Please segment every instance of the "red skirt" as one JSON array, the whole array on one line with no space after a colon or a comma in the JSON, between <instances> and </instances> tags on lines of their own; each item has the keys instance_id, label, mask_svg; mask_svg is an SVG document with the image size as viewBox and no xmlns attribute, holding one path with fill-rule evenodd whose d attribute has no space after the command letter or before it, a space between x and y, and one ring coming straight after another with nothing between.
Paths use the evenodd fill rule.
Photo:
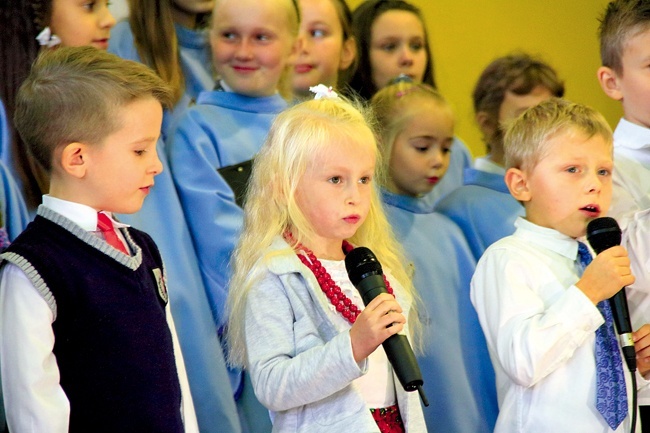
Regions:
<instances>
[{"instance_id":1,"label":"red skirt","mask_svg":"<svg viewBox=\"0 0 650 433\"><path fill-rule=\"evenodd\" d=\"M370 409L372 415L382 433L405 433L405 430L397 404L386 408Z\"/></svg>"}]
</instances>

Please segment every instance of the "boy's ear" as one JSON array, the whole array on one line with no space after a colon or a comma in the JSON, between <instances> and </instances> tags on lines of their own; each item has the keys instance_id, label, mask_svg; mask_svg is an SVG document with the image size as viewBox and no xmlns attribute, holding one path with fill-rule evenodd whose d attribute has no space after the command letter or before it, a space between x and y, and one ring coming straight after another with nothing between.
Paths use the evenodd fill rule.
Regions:
<instances>
[{"instance_id":1,"label":"boy's ear","mask_svg":"<svg viewBox=\"0 0 650 433\"><path fill-rule=\"evenodd\" d=\"M352 36L343 43L339 65L339 70L343 71L350 67L356 57L357 53L357 48L355 39Z\"/></svg>"},{"instance_id":2,"label":"boy's ear","mask_svg":"<svg viewBox=\"0 0 650 433\"><path fill-rule=\"evenodd\" d=\"M88 168L87 145L79 142L68 143L62 150L60 158L61 167L64 172L72 176L80 179L84 177Z\"/></svg>"},{"instance_id":3,"label":"boy's ear","mask_svg":"<svg viewBox=\"0 0 650 433\"><path fill-rule=\"evenodd\" d=\"M620 89L619 77L617 73L612 69L605 66L601 66L597 72L597 77L602 89L606 95L615 100L619 101L623 99L623 95Z\"/></svg>"},{"instance_id":4,"label":"boy's ear","mask_svg":"<svg viewBox=\"0 0 650 433\"><path fill-rule=\"evenodd\" d=\"M510 168L506 171L505 178L506 184L512 196L517 200L521 202L525 202L531 200L531 193L529 189L526 172L517 168Z\"/></svg>"}]
</instances>

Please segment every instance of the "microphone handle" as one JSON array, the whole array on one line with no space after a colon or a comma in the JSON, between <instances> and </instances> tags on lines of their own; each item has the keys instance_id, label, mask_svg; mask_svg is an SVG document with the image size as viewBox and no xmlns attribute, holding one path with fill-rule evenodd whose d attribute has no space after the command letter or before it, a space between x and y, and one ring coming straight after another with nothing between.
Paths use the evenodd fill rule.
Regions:
<instances>
[{"instance_id":1,"label":"microphone handle","mask_svg":"<svg viewBox=\"0 0 650 433\"><path fill-rule=\"evenodd\" d=\"M406 336L398 334L394 334L385 340L382 344L387 357L400 383L405 391L418 391L425 407L429 405L428 401L422 388L423 384L422 375L414 353ZM387 293L383 276L382 274L376 274L363 277L356 287L361 295L364 305L368 305L375 297L382 293Z\"/></svg>"},{"instance_id":2,"label":"microphone handle","mask_svg":"<svg viewBox=\"0 0 650 433\"><path fill-rule=\"evenodd\" d=\"M614 322L615 322L618 334L632 333L630 316L626 296L625 288L623 288L608 300L612 311Z\"/></svg>"},{"instance_id":3,"label":"microphone handle","mask_svg":"<svg viewBox=\"0 0 650 433\"><path fill-rule=\"evenodd\" d=\"M414 391L423 385L423 381L420 369L413 351L405 335L395 334L384 341L382 344L388 359L391 365L405 391Z\"/></svg>"},{"instance_id":4,"label":"microphone handle","mask_svg":"<svg viewBox=\"0 0 650 433\"><path fill-rule=\"evenodd\" d=\"M387 293L383 277L383 274L375 274L362 278L361 281L356 286L362 298L363 302L366 306L377 296L382 293Z\"/></svg>"},{"instance_id":5,"label":"microphone handle","mask_svg":"<svg viewBox=\"0 0 650 433\"><path fill-rule=\"evenodd\" d=\"M622 351L627 365L630 371L636 371L636 356L632 334L631 324L629 310L626 295L625 288L622 289L609 299L610 306L612 313Z\"/></svg>"}]
</instances>

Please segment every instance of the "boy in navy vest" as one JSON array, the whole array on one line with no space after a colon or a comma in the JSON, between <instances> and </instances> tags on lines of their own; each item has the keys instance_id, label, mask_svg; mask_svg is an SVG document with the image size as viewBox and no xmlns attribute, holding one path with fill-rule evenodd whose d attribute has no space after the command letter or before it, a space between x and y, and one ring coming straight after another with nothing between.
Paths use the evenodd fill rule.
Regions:
<instances>
[{"instance_id":1,"label":"boy in navy vest","mask_svg":"<svg viewBox=\"0 0 650 433\"><path fill-rule=\"evenodd\" d=\"M17 95L15 125L33 156L50 174L50 189L31 224L1 256L3 265L0 280L0 370L9 430L16 432L169 432L198 431L183 362L169 309L163 264L156 245L147 234L114 221L111 213L132 213L138 211L162 167L155 148L160 131L163 105L170 105L170 89L146 67L90 47L49 50L39 57Z\"/></svg>"}]
</instances>

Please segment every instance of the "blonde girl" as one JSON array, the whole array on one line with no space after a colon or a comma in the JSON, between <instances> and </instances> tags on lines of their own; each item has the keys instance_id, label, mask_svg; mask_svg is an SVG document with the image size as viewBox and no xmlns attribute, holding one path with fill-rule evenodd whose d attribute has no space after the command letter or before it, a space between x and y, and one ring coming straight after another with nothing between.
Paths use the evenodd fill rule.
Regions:
<instances>
[{"instance_id":1,"label":"blonde girl","mask_svg":"<svg viewBox=\"0 0 650 433\"><path fill-rule=\"evenodd\" d=\"M300 46L293 70L293 90L298 98L308 98L313 95L308 91L310 87L322 84L336 89L346 85L347 79L354 69L356 57L356 46L352 32L352 19L351 12L345 0L299 0L301 14L300 37Z\"/></svg>"},{"instance_id":2,"label":"blonde girl","mask_svg":"<svg viewBox=\"0 0 650 433\"><path fill-rule=\"evenodd\" d=\"M388 175L386 179L386 188L394 193L415 197L422 197L431 192L442 179L448 170L453 142L454 117L450 107L445 100L435 89L425 84L416 84L406 78L390 86L387 90L378 92L372 100L372 105L380 121L382 138L380 142Z\"/></svg>"},{"instance_id":3,"label":"blonde girl","mask_svg":"<svg viewBox=\"0 0 650 433\"><path fill-rule=\"evenodd\" d=\"M438 187L448 168L454 131L454 118L451 108L442 96L429 85L400 81L378 91L370 102L381 126L380 141L388 174L383 183L382 197L388 218L414 269L413 283L423 302L421 313L424 324L423 334L428 349L418 357L425 385L436 390L431 406L425 411L426 424L431 431L488 433L492 431L498 410L493 371L484 337L469 297L469 285L476 263L469 246L461 230L448 218L437 212L427 198Z\"/></svg>"},{"instance_id":4,"label":"blonde girl","mask_svg":"<svg viewBox=\"0 0 650 433\"><path fill-rule=\"evenodd\" d=\"M274 123L266 142L256 159L246 204L244 227L234 258L234 273L228 300L230 320L228 334L231 362L249 369L256 395L271 412L274 431L321 432L341 431L386 432L425 432L418 393L406 393L396 381L380 344L392 334L409 329L418 330L417 320L412 308L414 293L397 243L383 213L375 182L378 153L373 133L360 109L342 100L328 98L303 102L280 114ZM386 271L394 296L382 294L364 307L345 270L343 259L350 245L363 245L373 250ZM320 272L321 286L313 270L322 265ZM346 305L339 312L332 302ZM331 280L323 277L323 272L331 276Z\"/></svg>"}]
</instances>

